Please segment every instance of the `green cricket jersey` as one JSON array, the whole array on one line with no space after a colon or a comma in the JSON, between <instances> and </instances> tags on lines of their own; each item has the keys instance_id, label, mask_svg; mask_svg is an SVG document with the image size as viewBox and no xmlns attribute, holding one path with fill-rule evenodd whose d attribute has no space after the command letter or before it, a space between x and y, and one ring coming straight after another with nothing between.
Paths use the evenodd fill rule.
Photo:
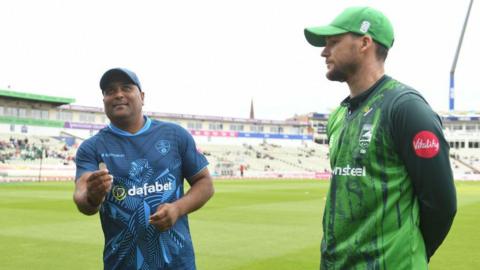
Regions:
<instances>
[{"instance_id":1,"label":"green cricket jersey","mask_svg":"<svg viewBox=\"0 0 480 270\"><path fill-rule=\"evenodd\" d=\"M441 121L418 92L387 76L383 76L375 85L357 97L345 99L339 108L332 113L328 121L327 130L329 141L332 176L323 219L323 237L321 247L321 269L329 270L358 269L413 269L418 270L427 269L428 261L448 233L456 211L456 198L449 158L449 148L442 131Z\"/></svg>"}]
</instances>

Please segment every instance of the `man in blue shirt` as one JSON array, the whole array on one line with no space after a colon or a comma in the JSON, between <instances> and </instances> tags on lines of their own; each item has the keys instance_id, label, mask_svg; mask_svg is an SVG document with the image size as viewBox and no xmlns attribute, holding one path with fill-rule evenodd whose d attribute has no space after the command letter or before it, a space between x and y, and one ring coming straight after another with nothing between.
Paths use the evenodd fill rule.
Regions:
<instances>
[{"instance_id":1,"label":"man in blue shirt","mask_svg":"<svg viewBox=\"0 0 480 270\"><path fill-rule=\"evenodd\" d=\"M114 68L106 72L100 80L105 112L111 123L92 137L83 142L77 151L76 162L76 186L74 194L74 200L80 212L91 216L99 211L105 239L104 258L104 269L160 269L191 270L196 269L192 242L189 230L187 214L200 208L213 196L214 190L212 180L207 167L208 162L204 156L197 151L193 138L186 130L175 124L150 119L142 113L144 94L137 76L132 71L122 68ZM184 178L190 183L191 189L184 195Z\"/></svg>"}]
</instances>

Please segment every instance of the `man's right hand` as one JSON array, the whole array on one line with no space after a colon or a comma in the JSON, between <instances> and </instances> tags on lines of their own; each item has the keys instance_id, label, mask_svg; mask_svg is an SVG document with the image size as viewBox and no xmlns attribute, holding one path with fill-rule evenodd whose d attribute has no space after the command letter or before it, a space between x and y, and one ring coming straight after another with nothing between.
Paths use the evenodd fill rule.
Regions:
<instances>
[{"instance_id":1,"label":"man's right hand","mask_svg":"<svg viewBox=\"0 0 480 270\"><path fill-rule=\"evenodd\" d=\"M106 195L110 190L112 186L113 176L109 174L108 169L102 169L93 172L86 180L86 190L87 202L93 207L98 207L104 200Z\"/></svg>"}]
</instances>

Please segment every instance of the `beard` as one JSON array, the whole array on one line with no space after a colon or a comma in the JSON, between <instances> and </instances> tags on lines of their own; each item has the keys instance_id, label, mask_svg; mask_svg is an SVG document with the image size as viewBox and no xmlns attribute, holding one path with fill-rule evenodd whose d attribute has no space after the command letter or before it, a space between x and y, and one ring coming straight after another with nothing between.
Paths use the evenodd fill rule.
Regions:
<instances>
[{"instance_id":1,"label":"beard","mask_svg":"<svg viewBox=\"0 0 480 270\"><path fill-rule=\"evenodd\" d=\"M326 73L326 78L332 81L345 82L350 78L356 74L360 68L360 66L357 52L358 50L357 46L353 42L350 47L343 53L343 57L337 59L337 63L334 64L333 68Z\"/></svg>"},{"instance_id":2,"label":"beard","mask_svg":"<svg viewBox=\"0 0 480 270\"><path fill-rule=\"evenodd\" d=\"M348 80L351 76L357 72L358 68L358 63L352 61L348 63L335 65L332 70L328 71L326 74L327 79L331 80L332 81L344 82Z\"/></svg>"},{"instance_id":3,"label":"beard","mask_svg":"<svg viewBox=\"0 0 480 270\"><path fill-rule=\"evenodd\" d=\"M327 72L326 75L327 79L331 81L345 82L346 81L348 77L346 73L341 70L335 68L332 70Z\"/></svg>"}]
</instances>

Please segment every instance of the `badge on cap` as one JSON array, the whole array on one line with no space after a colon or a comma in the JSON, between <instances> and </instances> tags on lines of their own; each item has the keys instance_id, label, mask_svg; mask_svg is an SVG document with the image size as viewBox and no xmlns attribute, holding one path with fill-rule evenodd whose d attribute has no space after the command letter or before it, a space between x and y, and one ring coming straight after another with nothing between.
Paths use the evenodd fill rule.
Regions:
<instances>
[{"instance_id":1,"label":"badge on cap","mask_svg":"<svg viewBox=\"0 0 480 270\"><path fill-rule=\"evenodd\" d=\"M363 33L367 33L370 26L370 22L368 21L363 21L360 27L360 31Z\"/></svg>"}]
</instances>

